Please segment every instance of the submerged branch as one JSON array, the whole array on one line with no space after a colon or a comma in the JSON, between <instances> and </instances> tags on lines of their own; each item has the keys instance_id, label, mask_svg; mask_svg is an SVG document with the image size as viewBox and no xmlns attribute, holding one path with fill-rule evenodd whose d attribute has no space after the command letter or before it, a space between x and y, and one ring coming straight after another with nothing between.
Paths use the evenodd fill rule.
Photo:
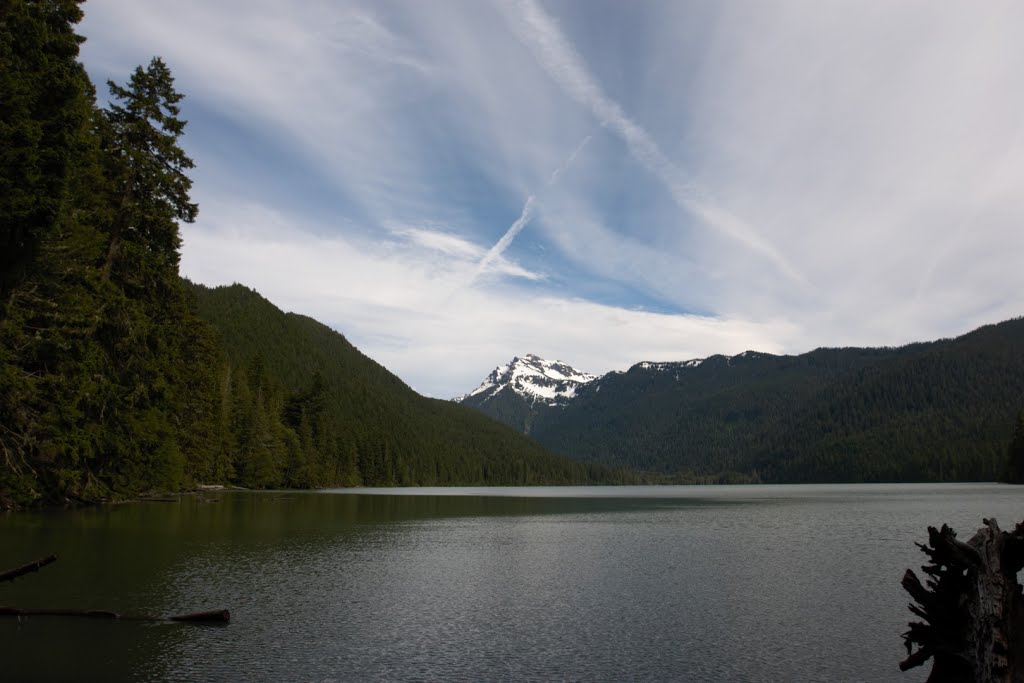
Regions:
<instances>
[{"instance_id":1,"label":"submerged branch","mask_svg":"<svg viewBox=\"0 0 1024 683\"><path fill-rule=\"evenodd\" d=\"M1 573L0 574L0 582L7 581L12 581L28 573L38 572L41 568L54 562L58 559L56 553L49 556L35 560L17 568Z\"/></svg>"}]
</instances>

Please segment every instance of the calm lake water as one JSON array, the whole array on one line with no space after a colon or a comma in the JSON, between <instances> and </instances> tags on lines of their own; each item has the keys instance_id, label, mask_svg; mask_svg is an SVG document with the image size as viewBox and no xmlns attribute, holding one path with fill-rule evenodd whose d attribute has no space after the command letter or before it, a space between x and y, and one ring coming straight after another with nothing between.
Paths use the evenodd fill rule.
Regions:
<instances>
[{"instance_id":1,"label":"calm lake water","mask_svg":"<svg viewBox=\"0 0 1024 683\"><path fill-rule=\"evenodd\" d=\"M230 626L100 621L36 616L23 623L0 616L0 675L5 680L247 680L282 681L459 680L922 681L927 671L898 672L904 653L900 636L910 616L899 582L905 569L923 563L914 542L926 539L926 526L950 523L966 541L987 516L995 516L1005 529L1024 517L1024 488L995 485L845 485L819 486L441 489L265 493L214 493L170 503L142 503L89 509L0 515L0 571L56 551L61 560L38 573L0 586L0 605L110 609L126 614L164 615L223 607L232 610Z\"/></svg>"}]
</instances>

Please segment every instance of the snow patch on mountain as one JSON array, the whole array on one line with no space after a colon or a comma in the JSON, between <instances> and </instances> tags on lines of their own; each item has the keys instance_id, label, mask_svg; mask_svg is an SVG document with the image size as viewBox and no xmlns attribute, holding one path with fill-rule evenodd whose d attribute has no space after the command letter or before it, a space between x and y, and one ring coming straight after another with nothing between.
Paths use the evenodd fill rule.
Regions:
<instances>
[{"instance_id":1,"label":"snow patch on mountain","mask_svg":"<svg viewBox=\"0 0 1024 683\"><path fill-rule=\"evenodd\" d=\"M496 367L478 387L468 394L452 399L458 403L472 399L471 404L482 405L507 387L532 404L564 405L577 396L580 388L593 382L593 392L599 392L602 386L601 379L626 373L616 370L600 376L582 372L560 361L548 361L531 353ZM731 367L737 362L767 358L772 355L754 351L745 351L734 356L716 355L682 361L659 362L643 361L632 366L628 372L645 371L671 374L678 382L686 376L687 371L709 362L709 367Z\"/></svg>"},{"instance_id":2,"label":"snow patch on mountain","mask_svg":"<svg viewBox=\"0 0 1024 683\"><path fill-rule=\"evenodd\" d=\"M549 361L532 354L528 354L522 357L516 357L509 363L496 367L476 389L462 397L454 400L462 402L471 397L480 397L480 402L485 402L506 387L533 403L539 402L551 405L564 403L574 397L579 387L596 379L595 375L580 371L560 361Z\"/></svg>"},{"instance_id":3,"label":"snow patch on mountain","mask_svg":"<svg viewBox=\"0 0 1024 683\"><path fill-rule=\"evenodd\" d=\"M771 354L748 350L732 356L719 355L682 361L658 362L643 361L633 366L635 368L665 372L678 371L684 368L695 368L710 360L721 359L728 366L732 366L737 360L746 359L756 359L771 358Z\"/></svg>"},{"instance_id":4,"label":"snow patch on mountain","mask_svg":"<svg viewBox=\"0 0 1024 683\"><path fill-rule=\"evenodd\" d=\"M677 370L686 367L696 367L703 363L705 359L693 359L688 361L676 362L653 362L645 361L638 364L641 369L660 371L664 372Z\"/></svg>"}]
</instances>

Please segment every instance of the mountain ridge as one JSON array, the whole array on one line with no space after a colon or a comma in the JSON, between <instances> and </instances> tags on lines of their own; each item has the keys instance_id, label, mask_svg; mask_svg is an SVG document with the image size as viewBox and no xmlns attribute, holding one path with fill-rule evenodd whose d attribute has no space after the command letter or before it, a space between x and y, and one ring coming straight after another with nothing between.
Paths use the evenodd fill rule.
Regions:
<instances>
[{"instance_id":1,"label":"mountain ridge","mask_svg":"<svg viewBox=\"0 0 1024 683\"><path fill-rule=\"evenodd\" d=\"M730 366L734 358L777 357L772 354L748 350L732 356L717 354L704 358L696 358L683 361L639 361L624 371L613 370L601 375L583 372L560 360L549 361L533 353L514 357L507 363L495 367L475 390L449 400L477 407L489 401L503 391L510 390L529 403L540 403L546 405L563 405L574 399L583 385L598 382L608 376L626 374L636 369L667 372L675 370L677 380L679 371L697 367L707 361L715 362L723 359Z\"/></svg>"},{"instance_id":2,"label":"mountain ridge","mask_svg":"<svg viewBox=\"0 0 1024 683\"><path fill-rule=\"evenodd\" d=\"M894 347L824 347L799 355L775 355L754 351L681 361L635 363L627 370L606 373L581 386L572 398L556 407L524 402L512 392L498 392L489 402L466 403L534 438L550 450L584 462L598 462L667 475L701 478L733 472L733 481L850 481L993 480L999 476L1013 425L1024 400L1024 318L1014 318L955 337Z\"/></svg>"}]
</instances>

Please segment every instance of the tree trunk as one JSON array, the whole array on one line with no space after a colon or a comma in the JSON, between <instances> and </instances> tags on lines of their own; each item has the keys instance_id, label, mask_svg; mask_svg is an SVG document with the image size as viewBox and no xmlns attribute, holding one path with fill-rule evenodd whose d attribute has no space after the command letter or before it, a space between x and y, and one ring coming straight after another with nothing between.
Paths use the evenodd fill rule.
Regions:
<instances>
[{"instance_id":1,"label":"tree trunk","mask_svg":"<svg viewBox=\"0 0 1024 683\"><path fill-rule=\"evenodd\" d=\"M114 262L120 249L121 239L128 221L128 208L134 199L134 188L135 174L134 169L130 174L120 201L119 206L111 227L111 234L106 257L102 270L102 280L109 283Z\"/></svg>"},{"instance_id":2,"label":"tree trunk","mask_svg":"<svg viewBox=\"0 0 1024 683\"><path fill-rule=\"evenodd\" d=\"M929 526L929 546L917 544L929 558L929 563L921 568L929 576L924 586L912 570L907 570L901 584L916 602L908 608L924 622L911 622L904 638L909 657L899 665L904 670L923 665L930 657L935 661L927 682L998 683L1024 682L1024 598L1016 575L1024 566L1024 521L1011 532L1001 532L995 519L986 519L982 528L966 543L957 540L955 532L945 525L939 530Z\"/></svg>"}]
</instances>

